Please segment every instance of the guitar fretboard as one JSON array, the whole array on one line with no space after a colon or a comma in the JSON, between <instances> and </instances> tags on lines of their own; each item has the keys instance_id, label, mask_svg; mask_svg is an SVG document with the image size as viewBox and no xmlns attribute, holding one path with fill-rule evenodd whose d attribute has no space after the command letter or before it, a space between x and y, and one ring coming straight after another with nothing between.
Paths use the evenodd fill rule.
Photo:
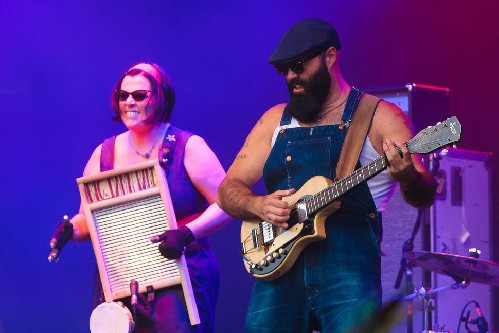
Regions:
<instances>
[{"instance_id":1,"label":"guitar fretboard","mask_svg":"<svg viewBox=\"0 0 499 333\"><path fill-rule=\"evenodd\" d=\"M314 195L304 200L309 213L315 213L322 208L337 199L351 189L366 180L372 178L387 167L386 155L383 155L363 167L356 170L348 176L338 181Z\"/></svg>"}]
</instances>

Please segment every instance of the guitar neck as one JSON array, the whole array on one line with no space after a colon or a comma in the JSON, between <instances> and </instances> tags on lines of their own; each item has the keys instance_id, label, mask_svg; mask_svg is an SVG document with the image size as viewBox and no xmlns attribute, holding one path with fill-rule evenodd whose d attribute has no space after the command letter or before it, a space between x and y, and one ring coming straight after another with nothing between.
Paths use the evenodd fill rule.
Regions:
<instances>
[{"instance_id":1,"label":"guitar neck","mask_svg":"<svg viewBox=\"0 0 499 333\"><path fill-rule=\"evenodd\" d=\"M387 159L385 153L375 160L364 166L354 171L349 175L335 182L318 193L307 198L303 201L306 205L307 210L310 214L314 214L337 199L351 189L361 183L375 176L382 171L387 168ZM429 153L459 140L461 132L461 126L455 115L445 121L420 131L416 136L404 143L405 147L412 153Z\"/></svg>"},{"instance_id":2,"label":"guitar neck","mask_svg":"<svg viewBox=\"0 0 499 333\"><path fill-rule=\"evenodd\" d=\"M313 214L334 201L344 194L349 190L363 182L375 176L387 167L387 162L386 155L383 155L379 157L363 167L357 169L346 177L335 182L330 186L315 194L305 200L308 213Z\"/></svg>"}]
</instances>

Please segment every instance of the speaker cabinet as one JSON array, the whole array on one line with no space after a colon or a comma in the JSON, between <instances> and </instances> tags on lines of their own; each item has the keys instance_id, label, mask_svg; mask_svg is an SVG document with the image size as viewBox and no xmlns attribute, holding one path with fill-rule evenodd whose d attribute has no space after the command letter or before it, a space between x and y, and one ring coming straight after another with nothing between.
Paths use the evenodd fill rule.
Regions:
<instances>
[{"instance_id":1,"label":"speaker cabinet","mask_svg":"<svg viewBox=\"0 0 499 333\"><path fill-rule=\"evenodd\" d=\"M419 267L413 267L410 275L405 274L398 289L394 286L401 266L402 248L405 242L410 239L418 216L418 209L407 204L403 199L398 185L383 213L383 239L381 247L383 255L381 260L382 266L383 301L387 302L395 297L412 294L415 288L423 287L427 288L431 285L430 276ZM449 117L449 88L410 83L404 84L363 89L363 91L379 97L400 107L413 123L416 133L423 129ZM398 333L410 332L411 327L416 332L423 332L423 319L422 301L418 299L413 299L411 308L408 302L406 318L397 325L391 332ZM413 251L429 251L431 246L430 231L430 209L421 210L421 224L414 240ZM412 281L412 285L407 282Z\"/></svg>"},{"instance_id":2,"label":"speaker cabinet","mask_svg":"<svg viewBox=\"0 0 499 333\"><path fill-rule=\"evenodd\" d=\"M364 89L364 91L381 98L387 101L395 104L405 112L413 124L415 129L416 133L425 128L436 124L436 123L446 119L450 116L449 111L449 96L450 92L449 88L411 83L386 86L382 87Z\"/></svg>"},{"instance_id":3,"label":"speaker cabinet","mask_svg":"<svg viewBox=\"0 0 499 333\"><path fill-rule=\"evenodd\" d=\"M491 153L452 149L442 149L431 162L434 169L439 169L436 173L436 178L439 184L436 201L431 211L431 236L432 242L431 251L437 253L443 253L469 257L469 248L475 248L481 251L479 259L492 260L491 208L492 196L491 173ZM476 283L472 281L466 288L446 291L436 294L433 318L435 324L444 325L446 329L457 331L460 315L468 302L475 301L479 303L485 317L489 322L489 329L493 328L492 287L485 284ZM449 275L432 273L433 288L441 288L452 285L455 281L450 276L453 267L449 267ZM465 309L471 311L470 319L476 318L475 306L473 302ZM461 267L457 265L454 270L458 269L467 270L467 266ZM478 266L476 272L487 273ZM477 330L477 326L469 325L472 330ZM464 322L460 325L464 330Z\"/></svg>"}]
</instances>

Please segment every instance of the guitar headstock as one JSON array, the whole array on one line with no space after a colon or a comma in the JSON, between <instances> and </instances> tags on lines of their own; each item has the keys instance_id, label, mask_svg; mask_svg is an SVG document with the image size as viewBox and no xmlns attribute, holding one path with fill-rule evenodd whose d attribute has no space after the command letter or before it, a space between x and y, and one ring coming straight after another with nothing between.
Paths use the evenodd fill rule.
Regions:
<instances>
[{"instance_id":1,"label":"guitar headstock","mask_svg":"<svg viewBox=\"0 0 499 333\"><path fill-rule=\"evenodd\" d=\"M456 117L454 116L442 122L440 122L435 125L422 130L412 139L407 142L407 147L411 153L419 153L423 154L430 153L440 148L459 141L461 134L461 125Z\"/></svg>"}]
</instances>

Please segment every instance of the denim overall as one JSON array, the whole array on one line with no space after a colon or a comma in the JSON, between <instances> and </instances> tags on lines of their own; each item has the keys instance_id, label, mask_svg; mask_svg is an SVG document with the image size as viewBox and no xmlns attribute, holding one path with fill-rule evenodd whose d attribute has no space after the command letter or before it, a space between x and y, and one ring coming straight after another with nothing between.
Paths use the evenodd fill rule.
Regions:
<instances>
[{"instance_id":1,"label":"denim overall","mask_svg":"<svg viewBox=\"0 0 499 333\"><path fill-rule=\"evenodd\" d=\"M138 318L136 323L139 333L160 333L215 332L215 309L219 285L219 276L218 265L214 254L211 249L207 238L201 238L194 241L188 245L185 254L193 291L201 321L200 325L191 326L189 319L181 286L174 286L155 291L154 300L144 307L139 305L137 311ZM198 216L206 209L207 203L205 199L193 185L184 167L185 146L192 133L178 129L170 125L164 138L163 144L159 151L159 158L162 159L164 148L168 151L168 159L164 166L173 206L177 222L179 228ZM102 146L100 163L101 171L109 170L114 168L114 143L116 136L105 140ZM102 292L100 281L97 277L94 295L94 307L104 300L100 298ZM129 299L121 299L123 303L131 309Z\"/></svg>"},{"instance_id":2,"label":"denim overall","mask_svg":"<svg viewBox=\"0 0 499 333\"><path fill-rule=\"evenodd\" d=\"M326 227L326 239L310 244L304 249L291 269L281 277L273 281L267 281L256 279L248 311L246 323L247 332L310 332L315 329L324 332L345 332L350 328L370 316L381 303L380 258L381 229L378 213L366 182L364 182L348 192L341 200L341 208L327 218ZM311 127L281 128L291 122L291 116L284 110L280 123L281 129L264 167L264 180L269 194L279 189L298 189L309 179L318 175L331 179L335 179L335 169L344 140L348 126L332 125ZM349 123L357 106L361 93L353 87L348 97L342 119L345 123Z\"/></svg>"}]
</instances>

